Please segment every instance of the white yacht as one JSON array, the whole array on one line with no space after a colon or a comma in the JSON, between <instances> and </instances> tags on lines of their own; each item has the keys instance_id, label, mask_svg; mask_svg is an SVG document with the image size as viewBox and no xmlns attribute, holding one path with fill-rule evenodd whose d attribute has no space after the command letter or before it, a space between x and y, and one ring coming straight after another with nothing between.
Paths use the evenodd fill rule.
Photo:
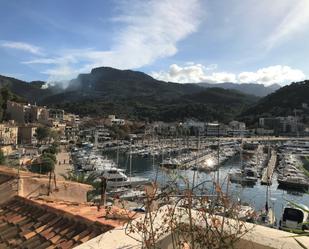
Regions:
<instances>
[{"instance_id":1,"label":"white yacht","mask_svg":"<svg viewBox=\"0 0 309 249\"><path fill-rule=\"evenodd\" d=\"M162 167L163 167L171 169L176 169L176 168L181 166L181 162L176 158L170 158L163 160L163 162L159 165Z\"/></svg>"},{"instance_id":2,"label":"white yacht","mask_svg":"<svg viewBox=\"0 0 309 249\"><path fill-rule=\"evenodd\" d=\"M232 183L249 184L254 184L257 182L258 178L257 172L255 169L246 167L242 170L239 169L229 173L229 178Z\"/></svg>"},{"instance_id":3,"label":"white yacht","mask_svg":"<svg viewBox=\"0 0 309 249\"><path fill-rule=\"evenodd\" d=\"M142 198L146 196L146 192L144 190L130 189L128 190L122 194L120 196L121 199L126 200L135 200L139 198Z\"/></svg>"},{"instance_id":4,"label":"white yacht","mask_svg":"<svg viewBox=\"0 0 309 249\"><path fill-rule=\"evenodd\" d=\"M98 175L98 177L104 177L107 181L107 187L108 189L122 187L137 187L135 186L146 184L150 182L149 179L145 178L137 177L129 177L125 174L123 169L121 169L114 167L110 167L112 168L107 168L96 170L96 172Z\"/></svg>"}]
</instances>

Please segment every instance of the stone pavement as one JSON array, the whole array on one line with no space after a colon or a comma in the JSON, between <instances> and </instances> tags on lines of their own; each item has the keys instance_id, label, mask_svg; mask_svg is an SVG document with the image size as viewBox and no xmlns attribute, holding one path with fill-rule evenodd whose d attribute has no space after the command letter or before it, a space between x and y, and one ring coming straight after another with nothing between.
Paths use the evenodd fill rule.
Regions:
<instances>
[{"instance_id":1,"label":"stone pavement","mask_svg":"<svg viewBox=\"0 0 309 249\"><path fill-rule=\"evenodd\" d=\"M73 169L73 165L71 164L70 163L70 155L67 151L64 146L60 146L61 152L58 153L56 157L57 161L56 165L55 166L55 171L57 179L62 180L64 180L62 174L65 174Z\"/></svg>"}]
</instances>

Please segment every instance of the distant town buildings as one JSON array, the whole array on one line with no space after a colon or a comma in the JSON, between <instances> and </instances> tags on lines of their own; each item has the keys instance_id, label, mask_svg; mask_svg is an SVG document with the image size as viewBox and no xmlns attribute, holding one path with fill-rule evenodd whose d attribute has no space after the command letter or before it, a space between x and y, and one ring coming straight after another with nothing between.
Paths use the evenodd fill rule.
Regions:
<instances>
[{"instance_id":1,"label":"distant town buildings","mask_svg":"<svg viewBox=\"0 0 309 249\"><path fill-rule=\"evenodd\" d=\"M98 119L94 119L90 117L85 117L81 119L78 115L67 113L64 110L8 101L7 103L6 118L11 121L0 124L0 146L15 146L19 144L28 145L33 145L37 143L36 134L36 128L40 126L47 126L58 134L62 145L70 142L85 141L97 143L106 142L112 139L120 129L125 137L143 138L146 136L151 137L155 134L161 136L174 136L178 137L185 136L204 136L215 137L219 136L240 137L245 137L253 135L263 135L267 136L276 135L304 135L309 133L308 123L309 119L308 104L304 102L298 110L294 109L295 115L283 117L260 117L255 127L251 126L249 130L244 122L235 120L231 121L227 124L220 123L216 121L212 122L205 122L194 119L188 119L183 122L169 122L157 121L150 123L141 122L137 125L138 122L134 122L116 117L116 115L108 115L107 118ZM134 133L128 128L129 127L134 127ZM135 127L142 127L138 129Z\"/></svg>"},{"instance_id":2,"label":"distant town buildings","mask_svg":"<svg viewBox=\"0 0 309 249\"><path fill-rule=\"evenodd\" d=\"M208 136L214 137L217 136L226 136L227 134L227 127L224 125L217 122L212 122L214 123L206 123L206 130L205 135Z\"/></svg>"},{"instance_id":3,"label":"distant town buildings","mask_svg":"<svg viewBox=\"0 0 309 249\"><path fill-rule=\"evenodd\" d=\"M80 121L79 116L70 113L66 113L61 109L48 108L35 105L19 103L11 101L7 101L7 108L6 113L7 119L11 121L0 125L0 144L5 145L12 144L10 145L25 144L36 144L35 132L37 127L41 125L49 127L60 135L62 140L70 140L77 141L78 129ZM122 122L116 119L114 122Z\"/></svg>"},{"instance_id":4,"label":"distant town buildings","mask_svg":"<svg viewBox=\"0 0 309 249\"><path fill-rule=\"evenodd\" d=\"M18 140L18 128L13 122L11 123L4 123L0 124L0 144L3 145L16 145Z\"/></svg>"},{"instance_id":5,"label":"distant town buildings","mask_svg":"<svg viewBox=\"0 0 309 249\"><path fill-rule=\"evenodd\" d=\"M243 122L241 122L233 120L234 121L229 122L228 126L227 135L232 136L246 136L250 133L249 132L246 128L246 124Z\"/></svg>"},{"instance_id":6,"label":"distant town buildings","mask_svg":"<svg viewBox=\"0 0 309 249\"><path fill-rule=\"evenodd\" d=\"M48 123L49 115L48 109L45 107L41 107L34 105L20 103L9 101L7 101L7 119L9 120L13 120L17 123L22 124L40 122L38 123L46 124Z\"/></svg>"},{"instance_id":7,"label":"distant town buildings","mask_svg":"<svg viewBox=\"0 0 309 249\"><path fill-rule=\"evenodd\" d=\"M64 110L58 109L49 109L49 118L50 118L56 121L63 121L64 119Z\"/></svg>"},{"instance_id":8,"label":"distant town buildings","mask_svg":"<svg viewBox=\"0 0 309 249\"><path fill-rule=\"evenodd\" d=\"M125 125L126 121L123 119L116 118L116 116L114 115L109 115L107 119L107 122L111 125L121 125L119 126Z\"/></svg>"},{"instance_id":9,"label":"distant town buildings","mask_svg":"<svg viewBox=\"0 0 309 249\"><path fill-rule=\"evenodd\" d=\"M36 136L36 132L37 126L36 126L32 124L24 124L26 125L19 126L18 129L18 143L21 144L27 144L27 145L31 144L36 144L37 142Z\"/></svg>"},{"instance_id":10,"label":"distant town buildings","mask_svg":"<svg viewBox=\"0 0 309 249\"><path fill-rule=\"evenodd\" d=\"M201 134L204 133L205 129L205 122L198 121L191 119L188 120L183 123L182 122L182 127L191 131L191 133Z\"/></svg>"},{"instance_id":11,"label":"distant town buildings","mask_svg":"<svg viewBox=\"0 0 309 249\"><path fill-rule=\"evenodd\" d=\"M260 132L263 131L269 134L273 133L274 135L289 134L298 134L304 131L304 127L302 123L300 122L299 121L298 117L292 116L289 116L285 117L278 117L260 118L259 121L259 128L265 129L263 130L259 130Z\"/></svg>"}]
</instances>

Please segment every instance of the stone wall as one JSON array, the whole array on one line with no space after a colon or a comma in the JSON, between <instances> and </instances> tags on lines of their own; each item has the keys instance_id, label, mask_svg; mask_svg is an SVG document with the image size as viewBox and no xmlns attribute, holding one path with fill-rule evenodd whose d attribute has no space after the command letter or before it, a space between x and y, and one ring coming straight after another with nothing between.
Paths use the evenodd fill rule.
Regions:
<instances>
[{"instance_id":1,"label":"stone wall","mask_svg":"<svg viewBox=\"0 0 309 249\"><path fill-rule=\"evenodd\" d=\"M30 173L31 172L20 171L18 176L18 171L14 169L4 166L0 166L0 201L4 202L9 200L13 196L18 195L29 199L41 197L47 197L51 199L71 202L82 203L87 202L87 193L92 190L92 186L75 182L70 181L58 180L54 181L53 178L50 183L48 176Z\"/></svg>"},{"instance_id":2,"label":"stone wall","mask_svg":"<svg viewBox=\"0 0 309 249\"><path fill-rule=\"evenodd\" d=\"M82 203L87 201L87 192L93 188L91 186L68 181L56 181L56 187L53 178L52 180L50 186L51 192L49 197L53 199L66 201L73 202ZM20 179L20 184L19 195L23 197L31 199L32 198L40 197L48 195L49 185L49 180L47 177L41 178L38 177L34 178L27 177Z\"/></svg>"},{"instance_id":3,"label":"stone wall","mask_svg":"<svg viewBox=\"0 0 309 249\"><path fill-rule=\"evenodd\" d=\"M11 180L3 181L1 182L0 187L0 205L6 202L12 198L17 195L18 191L17 192L18 186L18 180L16 179L9 179ZM4 178L2 177L0 177L0 178Z\"/></svg>"}]
</instances>

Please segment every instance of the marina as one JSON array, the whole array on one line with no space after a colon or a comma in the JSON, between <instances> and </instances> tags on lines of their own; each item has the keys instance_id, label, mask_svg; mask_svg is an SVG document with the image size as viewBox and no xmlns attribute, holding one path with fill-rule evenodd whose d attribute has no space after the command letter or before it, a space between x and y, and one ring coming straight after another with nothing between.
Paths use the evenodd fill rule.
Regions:
<instances>
[{"instance_id":1,"label":"marina","mask_svg":"<svg viewBox=\"0 0 309 249\"><path fill-rule=\"evenodd\" d=\"M257 216L252 222L266 226L277 228L283 212L289 201L309 205L309 196L304 192L308 189L309 181L300 164L309 153L306 146L296 146L298 142L267 144L269 143L245 142L237 140L225 142L212 141L196 143L196 148L181 147L175 148L170 144L166 142L163 148L156 144L144 146L138 145L126 145L125 149L116 148L108 151L95 148L91 145L84 144L82 148L75 148L71 153L77 172L95 173L99 182L103 177L107 184L106 190L107 198L119 198L125 201L132 202L132 208L137 207L146 195L144 186L154 181L158 186L160 190L171 183L176 182L179 189L185 189L187 183L194 184L200 187L196 189L202 195L215 196L215 182L219 182L222 189L228 189L227 195L246 209L252 208ZM166 153L156 153L162 151Z\"/></svg>"},{"instance_id":2,"label":"marina","mask_svg":"<svg viewBox=\"0 0 309 249\"><path fill-rule=\"evenodd\" d=\"M275 156L276 147L271 149L271 156L268 160L268 148L267 147L260 147L248 153L243 153L246 155L250 154L250 157L243 156L242 161L240 153L237 153L212 171L195 171L191 169L183 169L176 167L165 170L159 166L162 162L162 157L158 156L146 158L136 155L132 156L132 174L142 177L150 179L157 182L160 186L164 186L174 179L171 175L177 175L177 180L179 188L185 188L185 183L180 179L184 178L191 182L194 180L196 185L200 184L211 193L214 189L213 181L216 181L219 172L219 180L223 189L225 189L229 181L229 175L235 171L241 171L241 164L246 164L248 169L252 168L254 171L253 184L242 184L239 182L231 182L229 189L229 196L236 201L250 204L256 211L265 216L265 206L266 198L268 199L267 204L268 208L267 217L262 219L270 220L278 226L284 207L288 204L287 200L308 205L309 201L309 196L301 189L287 188L281 189L280 158L280 151L278 148L278 155ZM273 169L271 174L272 184L263 184L263 174L258 175L259 167L265 173L269 167ZM128 169L128 163L127 154L121 153L119 156L119 167L123 169ZM106 154L108 158L116 160L116 154L115 151ZM279 158L277 163L272 162L277 156Z\"/></svg>"},{"instance_id":3,"label":"marina","mask_svg":"<svg viewBox=\"0 0 309 249\"><path fill-rule=\"evenodd\" d=\"M0 51L2 60L0 80L0 249L231 249L309 249L309 71L308 67L309 17L309 0L291 1L286 0L268 1L151 0L91 1L14 1L0 1L2 9Z\"/></svg>"}]
</instances>

